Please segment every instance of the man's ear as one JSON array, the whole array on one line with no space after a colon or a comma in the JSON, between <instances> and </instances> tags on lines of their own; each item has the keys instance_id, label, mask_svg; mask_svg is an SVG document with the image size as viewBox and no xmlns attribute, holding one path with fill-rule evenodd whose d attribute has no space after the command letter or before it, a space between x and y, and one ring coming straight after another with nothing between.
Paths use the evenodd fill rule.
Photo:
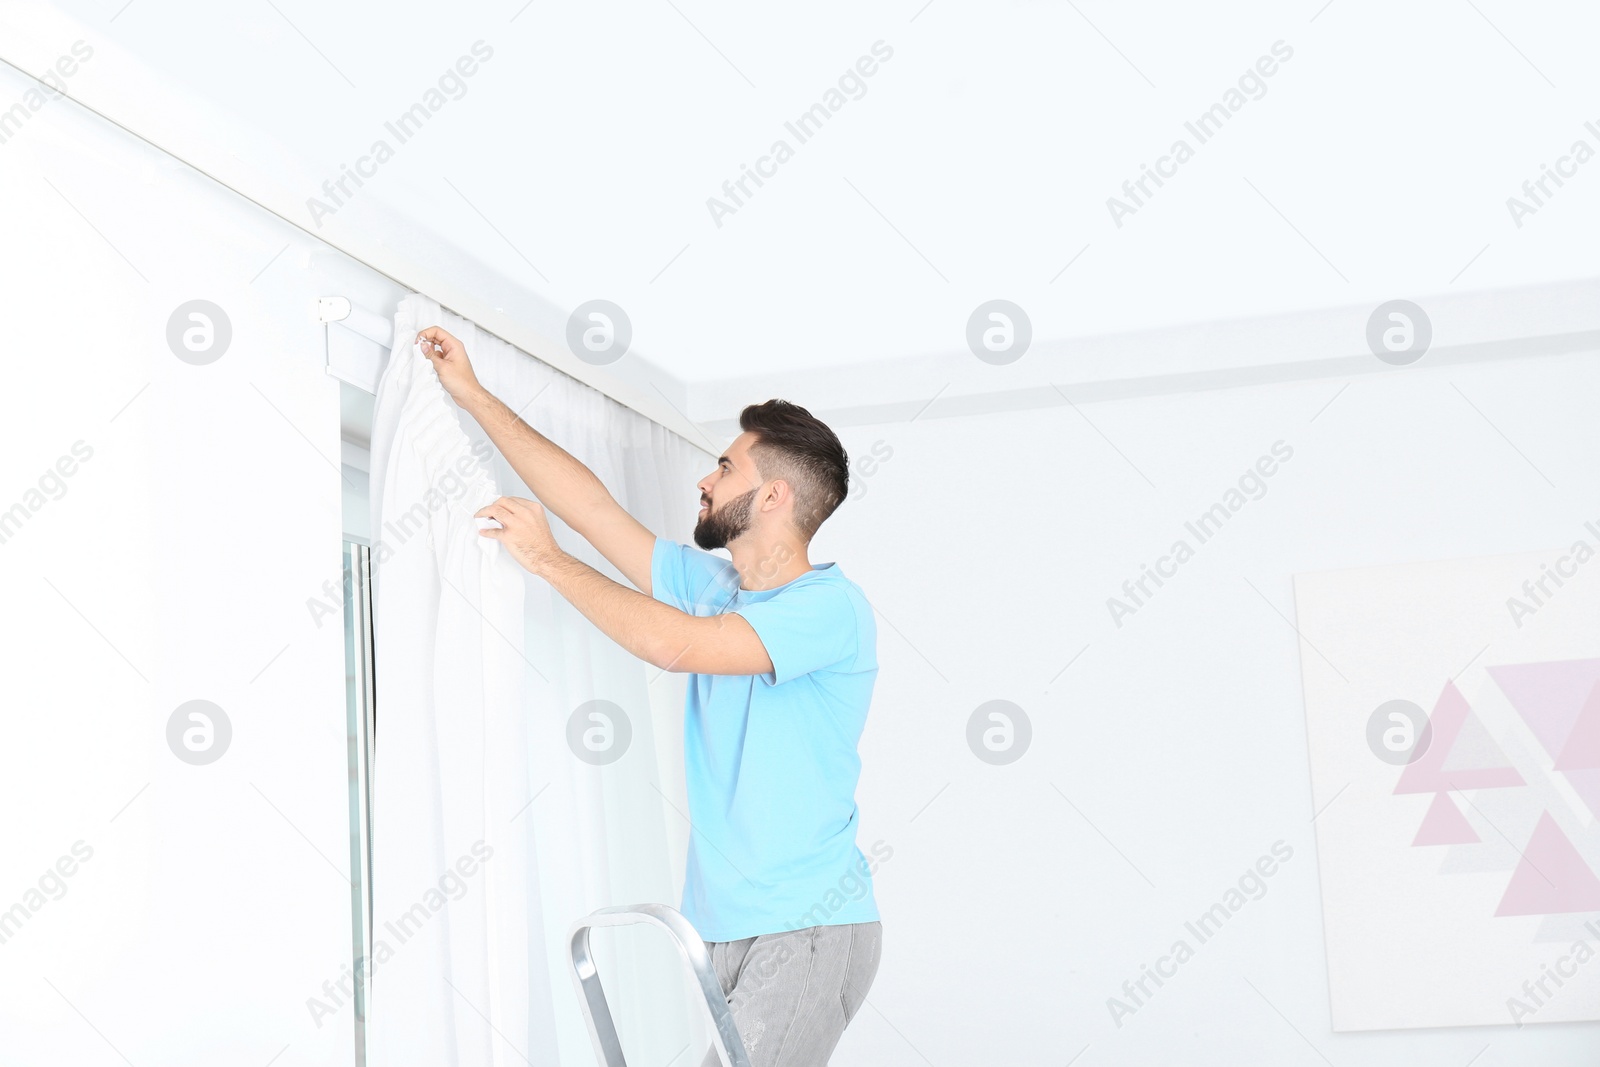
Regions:
<instances>
[{"instance_id":1,"label":"man's ear","mask_svg":"<svg viewBox=\"0 0 1600 1067\"><path fill-rule=\"evenodd\" d=\"M791 488L785 480L779 479L774 479L763 498L762 505L762 510L769 510L781 507L791 496Z\"/></svg>"}]
</instances>

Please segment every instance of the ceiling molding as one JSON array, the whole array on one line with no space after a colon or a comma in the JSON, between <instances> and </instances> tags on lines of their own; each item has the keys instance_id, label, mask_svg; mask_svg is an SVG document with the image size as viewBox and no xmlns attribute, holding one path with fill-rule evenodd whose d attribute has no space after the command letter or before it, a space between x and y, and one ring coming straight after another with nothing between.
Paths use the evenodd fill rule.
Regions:
<instances>
[{"instance_id":1,"label":"ceiling molding","mask_svg":"<svg viewBox=\"0 0 1600 1067\"><path fill-rule=\"evenodd\" d=\"M1600 350L1600 279L1514 289L1416 298L1431 320L1434 341L1419 361L1404 367L1384 363L1366 348L1365 334L1372 307L1338 308L1035 345L1013 364L992 367L967 352L911 357L784 375L764 375L691 384L689 413L712 434L736 435L738 412L747 404L779 396L803 405L833 426L897 423L1044 408L1280 382L1350 378L1513 359Z\"/></svg>"}]
</instances>

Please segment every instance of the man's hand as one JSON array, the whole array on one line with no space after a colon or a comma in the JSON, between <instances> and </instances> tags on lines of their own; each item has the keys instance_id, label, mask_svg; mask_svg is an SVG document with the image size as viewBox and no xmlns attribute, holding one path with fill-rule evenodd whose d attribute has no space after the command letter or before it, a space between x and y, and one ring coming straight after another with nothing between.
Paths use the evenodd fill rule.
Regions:
<instances>
[{"instance_id":1,"label":"man's hand","mask_svg":"<svg viewBox=\"0 0 1600 1067\"><path fill-rule=\"evenodd\" d=\"M419 331L416 342L423 353L435 367L441 384L459 404L468 393L481 388L470 365L465 348L459 340L441 328L436 326Z\"/></svg>"},{"instance_id":2,"label":"man's hand","mask_svg":"<svg viewBox=\"0 0 1600 1067\"><path fill-rule=\"evenodd\" d=\"M553 537L542 505L531 499L503 497L475 513L475 517L491 518L501 523L501 529L481 529L479 535L498 539L519 564L535 575L543 575L550 566L565 555Z\"/></svg>"}]
</instances>

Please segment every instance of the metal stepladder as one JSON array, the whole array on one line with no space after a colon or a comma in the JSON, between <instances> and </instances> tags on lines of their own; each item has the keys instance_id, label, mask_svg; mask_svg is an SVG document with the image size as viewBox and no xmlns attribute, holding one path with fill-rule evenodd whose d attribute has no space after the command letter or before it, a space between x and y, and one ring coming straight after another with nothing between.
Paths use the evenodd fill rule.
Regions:
<instances>
[{"instance_id":1,"label":"metal stepladder","mask_svg":"<svg viewBox=\"0 0 1600 1067\"><path fill-rule=\"evenodd\" d=\"M712 1043L724 1067L750 1067L750 1062L702 938L680 911L663 904L649 903L601 909L572 925L569 937L574 983L596 1053L605 1067L628 1067L590 949L590 929L647 923L664 929L678 951L688 971L703 996L713 1028Z\"/></svg>"}]
</instances>

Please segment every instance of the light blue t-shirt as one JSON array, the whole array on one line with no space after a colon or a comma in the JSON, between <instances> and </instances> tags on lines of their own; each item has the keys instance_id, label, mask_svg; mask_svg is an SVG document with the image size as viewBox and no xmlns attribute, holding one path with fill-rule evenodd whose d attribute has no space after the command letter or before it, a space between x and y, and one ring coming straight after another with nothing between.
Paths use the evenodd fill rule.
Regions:
<instances>
[{"instance_id":1,"label":"light blue t-shirt","mask_svg":"<svg viewBox=\"0 0 1600 1067\"><path fill-rule=\"evenodd\" d=\"M761 639L775 669L767 675L688 675L684 749L691 832L681 910L706 941L728 941L807 927L879 920L868 865L855 841L859 815L854 797L861 767L857 750L877 673L875 620L862 590L827 562L783 585L762 591L741 590L737 568L725 558L659 537L654 544L651 575L653 597L698 617L733 612L743 616Z\"/></svg>"}]
</instances>

